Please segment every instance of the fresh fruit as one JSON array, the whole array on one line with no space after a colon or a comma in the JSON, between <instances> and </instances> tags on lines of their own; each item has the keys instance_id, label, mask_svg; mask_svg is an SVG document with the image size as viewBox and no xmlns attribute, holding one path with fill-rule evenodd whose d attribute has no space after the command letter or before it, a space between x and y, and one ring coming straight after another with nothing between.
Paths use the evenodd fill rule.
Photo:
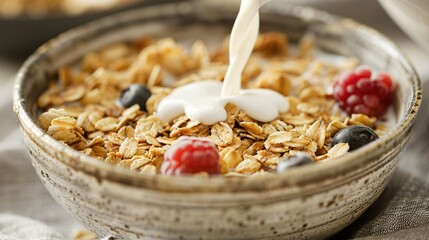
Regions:
<instances>
[{"instance_id":1,"label":"fresh fruit","mask_svg":"<svg viewBox=\"0 0 429 240\"><path fill-rule=\"evenodd\" d=\"M306 153L299 153L292 155L285 159L284 159L278 163L277 170L277 172L281 173L291 168L293 168L305 165L314 163L312 156Z\"/></svg>"},{"instance_id":2,"label":"fresh fruit","mask_svg":"<svg viewBox=\"0 0 429 240\"><path fill-rule=\"evenodd\" d=\"M334 91L333 96L338 101L340 108L347 112L348 114L359 113L365 114L369 116L373 116L378 117L385 113L385 112L392 101L395 85L392 81L391 77L386 73L379 73L375 75L369 69L363 68L358 68L357 70L342 75L337 78L334 83Z\"/></svg>"},{"instance_id":3,"label":"fresh fruit","mask_svg":"<svg viewBox=\"0 0 429 240\"><path fill-rule=\"evenodd\" d=\"M377 134L370 128L365 126L350 126L339 131L334 137L332 142L332 146L333 146L339 143L348 143L350 148L349 147L349 151L352 151L357 149L379 138Z\"/></svg>"},{"instance_id":4,"label":"fresh fruit","mask_svg":"<svg viewBox=\"0 0 429 240\"><path fill-rule=\"evenodd\" d=\"M126 89L121 92L120 97L118 100L121 105L126 108L130 107L136 104L138 104L142 110L146 111L146 103L149 98L151 94L150 90L146 87L142 85L138 84L132 84Z\"/></svg>"},{"instance_id":5,"label":"fresh fruit","mask_svg":"<svg viewBox=\"0 0 429 240\"><path fill-rule=\"evenodd\" d=\"M181 175L192 174L201 172L205 172L211 175L220 173L219 154L217 149L212 141L202 138L182 136L174 142L164 155L164 160L161 166L161 173L168 175Z\"/></svg>"}]
</instances>

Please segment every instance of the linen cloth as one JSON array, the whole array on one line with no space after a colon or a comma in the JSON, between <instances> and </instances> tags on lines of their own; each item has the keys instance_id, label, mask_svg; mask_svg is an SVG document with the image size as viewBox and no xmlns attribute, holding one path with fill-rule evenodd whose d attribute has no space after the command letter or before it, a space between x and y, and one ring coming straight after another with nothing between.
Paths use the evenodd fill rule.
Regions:
<instances>
[{"instance_id":1,"label":"linen cloth","mask_svg":"<svg viewBox=\"0 0 429 240\"><path fill-rule=\"evenodd\" d=\"M42 240L61 240L66 239L60 234L56 232L46 225L38 221L33 220L25 217L20 217L15 215L9 214L2 214L0 217L0 239L5 240L14 240L18 239L23 240L31 240L35 239Z\"/></svg>"},{"instance_id":2,"label":"linen cloth","mask_svg":"<svg viewBox=\"0 0 429 240\"><path fill-rule=\"evenodd\" d=\"M12 111L12 80L0 82L0 240L24 239L41 240L56 240L71 239L74 231L84 228L71 217L52 199L39 180L32 167L18 128L17 121ZM405 152L399 168L387 188L380 197L357 221L331 239L359 239L363 240L394 239L409 240L429 239L429 106L429 99L424 95L424 101L410 141ZM420 73L421 78L426 82L429 77L429 68L425 67L427 60L427 53L410 41L389 19L374 0L325 0L317 2L313 1L316 6L336 14L350 17L381 30L396 41L406 52L411 58ZM8 63L8 68L3 71L0 65L0 74L16 69L19 63ZM20 215L39 220L35 221L14 215ZM424 92L429 89L429 84L424 84ZM1 59L0 63L6 60Z\"/></svg>"}]
</instances>

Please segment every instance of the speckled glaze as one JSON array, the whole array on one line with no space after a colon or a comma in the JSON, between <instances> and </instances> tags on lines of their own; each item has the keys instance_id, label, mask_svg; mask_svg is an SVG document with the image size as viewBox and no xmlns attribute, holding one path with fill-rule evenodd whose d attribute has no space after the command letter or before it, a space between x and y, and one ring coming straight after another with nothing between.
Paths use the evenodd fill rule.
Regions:
<instances>
[{"instance_id":1,"label":"speckled glaze","mask_svg":"<svg viewBox=\"0 0 429 240\"><path fill-rule=\"evenodd\" d=\"M132 38L142 34L154 36L167 36L172 34L171 28L183 30L186 38L186 29L195 24L205 34L194 38L212 36L212 28L222 26L228 33L236 13L236 5L206 6L203 0L191 3L173 4L137 10L107 18L68 32L46 44L28 59L18 74L14 91L14 109L19 119L23 133L35 170L50 193L64 208L101 237L113 235L120 239L323 239L339 231L361 215L382 192L396 168L399 157L408 140L421 100L420 83L415 71L409 62L393 43L373 30L349 20L342 19L311 9L282 6L264 9L262 16L262 30L281 30L288 34L293 42L298 39L306 32L310 32L318 39L317 44L320 48L342 54L354 55L367 64L379 69L385 69L395 75L399 85L395 105L397 124L386 136L338 160L290 170L286 173L259 178L229 178L217 177L208 179L187 177L146 176L109 165L79 153L48 136L36 123L38 112L35 101L53 77L59 66L75 62L85 53L108 43Z\"/></svg>"}]
</instances>

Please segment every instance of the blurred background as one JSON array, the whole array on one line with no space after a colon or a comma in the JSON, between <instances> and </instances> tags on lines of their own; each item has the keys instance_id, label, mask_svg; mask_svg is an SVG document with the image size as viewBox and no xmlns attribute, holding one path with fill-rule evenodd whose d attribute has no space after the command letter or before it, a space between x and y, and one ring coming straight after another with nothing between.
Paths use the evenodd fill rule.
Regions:
<instances>
[{"instance_id":1,"label":"blurred background","mask_svg":"<svg viewBox=\"0 0 429 240\"><path fill-rule=\"evenodd\" d=\"M48 40L67 30L93 20L112 14L130 9L147 5L160 4L169 0L0 0L0 55L4 58L25 58L39 46Z\"/></svg>"},{"instance_id":2,"label":"blurred background","mask_svg":"<svg viewBox=\"0 0 429 240\"><path fill-rule=\"evenodd\" d=\"M146 5L159 4L168 0L0 0L0 81L5 81L13 77L19 66L35 49L50 39L67 30L93 20L122 11Z\"/></svg>"},{"instance_id":3,"label":"blurred background","mask_svg":"<svg viewBox=\"0 0 429 240\"><path fill-rule=\"evenodd\" d=\"M3 56L18 57L23 57L32 52L35 48L64 31L92 20L122 11L146 5L159 4L168 0L0 0L0 31L1 35L0 42L0 52Z\"/></svg>"}]
</instances>

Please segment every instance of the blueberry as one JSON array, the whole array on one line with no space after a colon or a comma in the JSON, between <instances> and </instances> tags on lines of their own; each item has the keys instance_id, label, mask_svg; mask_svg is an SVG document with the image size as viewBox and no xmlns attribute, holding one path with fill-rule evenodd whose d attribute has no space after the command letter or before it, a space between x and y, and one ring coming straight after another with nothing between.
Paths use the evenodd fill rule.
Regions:
<instances>
[{"instance_id":1,"label":"blueberry","mask_svg":"<svg viewBox=\"0 0 429 240\"><path fill-rule=\"evenodd\" d=\"M291 168L293 168L297 167L314 163L313 159L309 154L305 153L298 153L293 155L292 155L285 159L281 160L278 164L277 168L277 172L281 173Z\"/></svg>"},{"instance_id":2,"label":"blueberry","mask_svg":"<svg viewBox=\"0 0 429 240\"><path fill-rule=\"evenodd\" d=\"M379 138L377 134L370 128L365 126L351 126L341 130L335 135L333 139L332 146L333 146L339 143L348 143L350 147L348 151L352 151L357 149Z\"/></svg>"},{"instance_id":3,"label":"blueberry","mask_svg":"<svg viewBox=\"0 0 429 240\"><path fill-rule=\"evenodd\" d=\"M146 111L146 103L149 98L151 94L150 90L146 87L139 84L132 84L126 89L122 91L119 99L118 100L121 105L126 108L130 107L136 104L140 105L140 109Z\"/></svg>"}]
</instances>

